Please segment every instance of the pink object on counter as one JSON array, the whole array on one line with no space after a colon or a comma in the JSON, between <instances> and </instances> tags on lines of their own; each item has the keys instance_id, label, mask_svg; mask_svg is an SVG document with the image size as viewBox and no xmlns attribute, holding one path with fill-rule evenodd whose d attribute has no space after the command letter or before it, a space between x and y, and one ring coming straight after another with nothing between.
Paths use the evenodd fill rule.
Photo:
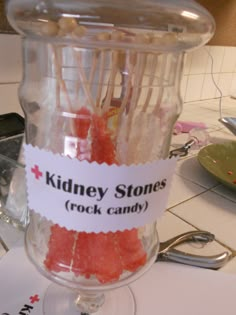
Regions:
<instances>
[{"instance_id":1,"label":"pink object on counter","mask_svg":"<svg viewBox=\"0 0 236 315\"><path fill-rule=\"evenodd\" d=\"M191 130L195 128L203 129L207 129L207 128L206 124L201 122L183 121L177 121L174 127L174 131L173 132L174 134L187 133Z\"/></svg>"}]
</instances>

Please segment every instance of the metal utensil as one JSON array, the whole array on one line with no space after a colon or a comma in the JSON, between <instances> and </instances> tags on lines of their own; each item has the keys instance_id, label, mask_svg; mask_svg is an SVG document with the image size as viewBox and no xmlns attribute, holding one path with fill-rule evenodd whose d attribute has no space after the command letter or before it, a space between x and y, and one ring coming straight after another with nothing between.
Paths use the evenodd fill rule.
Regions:
<instances>
[{"instance_id":1,"label":"metal utensil","mask_svg":"<svg viewBox=\"0 0 236 315\"><path fill-rule=\"evenodd\" d=\"M176 156L181 157L187 156L189 149L195 144L195 140L193 139L190 140L183 145L183 146L176 149L171 150L169 153L169 158L176 157Z\"/></svg>"},{"instance_id":2,"label":"metal utensil","mask_svg":"<svg viewBox=\"0 0 236 315\"><path fill-rule=\"evenodd\" d=\"M207 243L212 241L216 238L214 235L206 231L191 231L186 233L181 234L165 242L161 242L158 255L156 261L170 261L184 264L199 267L210 269L219 269L228 261L230 256L228 252L224 252L217 255L207 256L195 255L177 250L172 248L182 243L193 241L194 242L199 241L197 242L202 242Z\"/></svg>"},{"instance_id":3,"label":"metal utensil","mask_svg":"<svg viewBox=\"0 0 236 315\"><path fill-rule=\"evenodd\" d=\"M222 117L219 119L219 123L220 122L227 128L236 136L236 118L232 117Z\"/></svg>"}]
</instances>

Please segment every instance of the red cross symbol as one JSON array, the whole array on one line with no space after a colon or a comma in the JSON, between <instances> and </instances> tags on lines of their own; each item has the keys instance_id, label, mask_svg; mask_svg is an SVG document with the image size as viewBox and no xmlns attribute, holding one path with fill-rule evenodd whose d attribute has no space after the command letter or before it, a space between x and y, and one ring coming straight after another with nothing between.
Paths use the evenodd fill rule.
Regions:
<instances>
[{"instance_id":1,"label":"red cross symbol","mask_svg":"<svg viewBox=\"0 0 236 315\"><path fill-rule=\"evenodd\" d=\"M35 302L39 302L40 300L38 295L37 294L33 296L29 296L31 297L29 298L31 303L34 304Z\"/></svg>"},{"instance_id":2,"label":"red cross symbol","mask_svg":"<svg viewBox=\"0 0 236 315\"><path fill-rule=\"evenodd\" d=\"M34 166L35 167L31 168L31 172L34 173L36 179L38 180L43 174L39 169L38 165L34 165Z\"/></svg>"}]
</instances>

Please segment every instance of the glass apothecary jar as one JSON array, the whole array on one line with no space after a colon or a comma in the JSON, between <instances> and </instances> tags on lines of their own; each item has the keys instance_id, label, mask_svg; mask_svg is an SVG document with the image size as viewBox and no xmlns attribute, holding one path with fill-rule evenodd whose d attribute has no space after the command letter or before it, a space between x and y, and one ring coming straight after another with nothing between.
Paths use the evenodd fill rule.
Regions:
<instances>
[{"instance_id":1,"label":"glass apothecary jar","mask_svg":"<svg viewBox=\"0 0 236 315\"><path fill-rule=\"evenodd\" d=\"M30 223L26 235L26 246L28 255L40 272L60 285L61 289L49 289L45 314L62 314L62 307L54 308L66 299L73 301L63 287L71 288L79 296L75 303L82 312L91 313L100 310L105 314L103 292L129 283L145 272L155 261L159 243L154 220L136 220L135 215L145 207L153 212L161 201L149 208L149 198L141 205L136 202L141 195L153 195L165 189L166 178L149 185L149 180L153 175L151 171L143 172L153 163L160 160L168 160L169 149L173 127L181 111L182 105L180 90L184 53L205 44L213 35L215 26L211 15L194 1L128 0L65 0L9 0L7 6L9 22L23 36L24 74L19 93L20 100L26 119L26 162L28 166L27 177L35 188L33 198L30 194L33 190L28 181L29 207L32 211ZM101 211L99 207L84 205L84 196L97 199L102 205L106 192L102 185L111 188L119 174L113 170L118 167L125 183L130 179L128 168L141 165L142 171L134 184L117 185L116 198L126 197L134 202L126 207L109 207L103 222L93 216ZM68 212L76 213L76 219L62 219L59 209L54 202L61 199L61 195L46 196L40 183L44 178L51 191L58 190L79 195L76 202L64 205ZM70 179L64 180L66 166L69 159L76 165L74 169L83 184L75 183L70 167ZM129 314L133 312L122 299L128 296L126 292L118 305L124 309L113 308L113 314ZM101 186L88 185L89 179L95 174L101 174L95 178L102 181ZM113 221L106 218L112 214L117 215ZM125 219L118 219L120 214L126 214ZM75 314L68 307L67 314ZM58 157L63 162L53 162ZM83 171L92 165L88 173ZM49 304L55 297L56 303ZM104 174L100 171L104 167Z\"/></svg>"}]
</instances>

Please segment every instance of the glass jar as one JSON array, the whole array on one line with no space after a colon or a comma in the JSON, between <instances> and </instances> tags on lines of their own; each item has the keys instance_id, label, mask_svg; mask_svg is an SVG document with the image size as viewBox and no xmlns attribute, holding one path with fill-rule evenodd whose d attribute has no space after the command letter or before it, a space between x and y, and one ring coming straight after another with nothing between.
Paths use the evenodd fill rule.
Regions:
<instances>
[{"instance_id":1,"label":"glass jar","mask_svg":"<svg viewBox=\"0 0 236 315\"><path fill-rule=\"evenodd\" d=\"M186 0L178 1L130 0L128 5L126 0L49 0L10 0L7 7L10 24L23 36L24 66L24 74L19 92L20 100L26 119L26 144L44 151L84 162L121 166L144 165L168 158L172 131L182 107L180 89L184 52L203 45L213 36L215 25L209 13L194 1ZM148 269L156 259L159 243L155 222L147 223L130 230L120 231L119 227L106 234L101 230L98 234L67 230L33 211L26 237L26 246L30 258L42 273L59 284L84 292L103 290L118 287L135 279ZM78 262L77 247L80 254L86 249L88 256L100 261L99 269L92 271ZM123 266L117 275L104 269L100 257L110 265L118 247ZM123 267L127 259L132 267ZM141 261L140 251L145 254L145 259ZM109 242L113 242L114 247L111 252ZM85 307L84 311L89 312L95 311ZM123 246L128 246L124 255ZM56 210L48 207L47 212ZM89 253L89 245L93 249ZM135 252L135 245L139 249Z\"/></svg>"}]
</instances>

